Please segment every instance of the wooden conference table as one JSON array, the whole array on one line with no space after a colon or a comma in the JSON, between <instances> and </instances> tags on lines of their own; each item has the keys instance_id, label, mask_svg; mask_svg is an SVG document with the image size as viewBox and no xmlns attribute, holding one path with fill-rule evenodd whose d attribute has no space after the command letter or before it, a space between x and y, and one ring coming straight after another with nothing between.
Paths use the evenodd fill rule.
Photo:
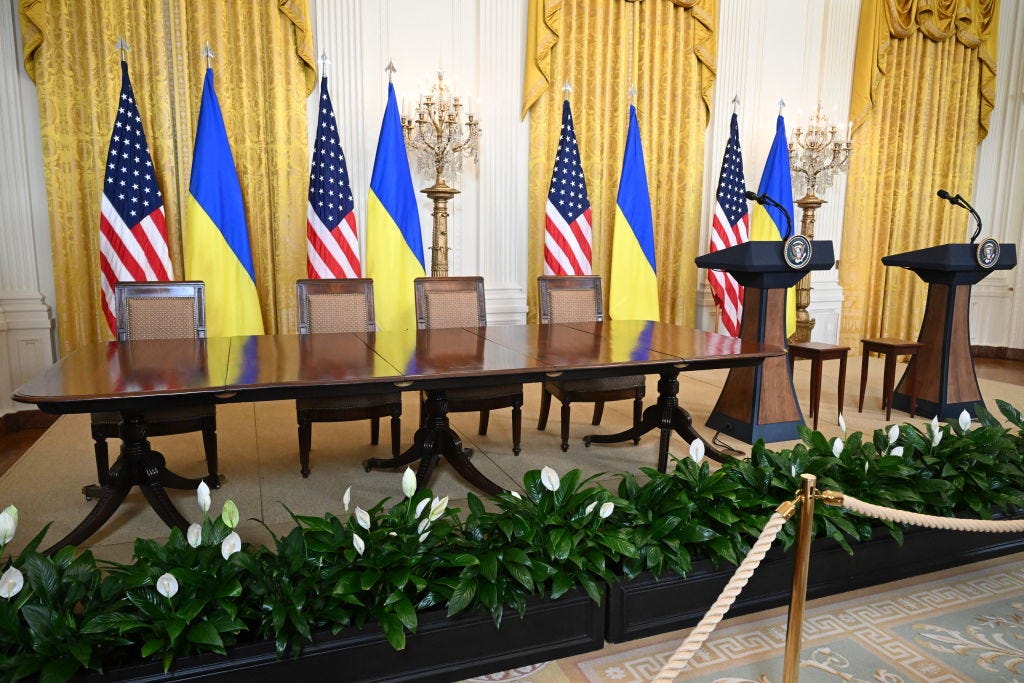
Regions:
<instances>
[{"instance_id":1,"label":"wooden conference table","mask_svg":"<svg viewBox=\"0 0 1024 683\"><path fill-rule=\"evenodd\" d=\"M18 389L13 397L53 414L120 411L122 447L96 505L79 525L49 550L80 543L105 524L135 484L165 523L185 529L189 525L168 497L163 487L194 488L201 481L181 477L165 469L163 456L151 448L147 438L146 411L191 405L353 395L402 390L421 390L427 394L425 425L416 431L412 447L395 459L367 461L366 466L398 467L418 461L417 482L426 486L439 459L444 457L457 473L480 490L493 494L503 490L474 467L447 418L447 388L537 382L555 378L572 379L660 373L658 404L646 408L640 429L587 438L600 442L622 441L660 427L659 469L666 469L669 436L673 430L689 441L701 437L693 430L689 414L678 406L678 373L686 371L756 365L765 358L785 354L783 350L669 324L637 321L608 321L601 323L501 326L343 334L271 335L193 340L157 340L99 343L78 349ZM721 455L707 443L710 457Z\"/></svg>"}]
</instances>

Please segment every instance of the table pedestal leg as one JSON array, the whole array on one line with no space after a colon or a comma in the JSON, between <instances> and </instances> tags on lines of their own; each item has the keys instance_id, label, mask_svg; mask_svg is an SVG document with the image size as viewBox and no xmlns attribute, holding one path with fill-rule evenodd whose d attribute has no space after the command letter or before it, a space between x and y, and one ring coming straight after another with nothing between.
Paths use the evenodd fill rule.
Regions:
<instances>
[{"instance_id":1,"label":"table pedestal leg","mask_svg":"<svg viewBox=\"0 0 1024 683\"><path fill-rule=\"evenodd\" d=\"M99 499L86 518L67 535L45 552L51 554L68 545L78 545L98 530L117 510L133 486L139 485L145 497L161 519L169 526L187 530L188 522L174 506L164 490L162 480L167 473L162 454L152 450L147 439L148 428L141 414L123 411L120 429L122 444L120 455L110 470L107 481L100 489Z\"/></svg>"},{"instance_id":2,"label":"table pedestal leg","mask_svg":"<svg viewBox=\"0 0 1024 683\"><path fill-rule=\"evenodd\" d=\"M463 448L460 437L450 426L447 413L448 409L445 391L429 390L425 401L423 426L415 433L413 445L399 456L387 459L373 458L364 461L364 468L368 471L375 468L398 468L419 461L417 472L417 487L422 488L428 485L439 458L444 457L458 474L481 491L491 494L498 494L505 490L483 475L470 461L472 450Z\"/></svg>"},{"instance_id":3,"label":"table pedestal leg","mask_svg":"<svg viewBox=\"0 0 1024 683\"><path fill-rule=\"evenodd\" d=\"M691 415L679 406L677 396L679 387L678 378L679 370L671 369L662 372L658 385L659 396L656 404L645 409L639 425L615 434L603 435L588 435L583 438L584 445L589 447L591 443L614 443L629 440L637 440L641 436L656 428L660 429L658 471L667 472L669 439L673 431L686 441L703 440L705 445L705 455L719 462L723 462L728 458L701 436L693 428Z\"/></svg>"}]
</instances>

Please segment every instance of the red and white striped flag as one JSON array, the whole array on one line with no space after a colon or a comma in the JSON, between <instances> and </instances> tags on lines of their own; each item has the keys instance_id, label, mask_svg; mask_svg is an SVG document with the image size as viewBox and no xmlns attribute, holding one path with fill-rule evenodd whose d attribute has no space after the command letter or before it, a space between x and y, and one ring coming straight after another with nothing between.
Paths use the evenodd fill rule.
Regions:
<instances>
[{"instance_id":1,"label":"red and white striped flag","mask_svg":"<svg viewBox=\"0 0 1024 683\"><path fill-rule=\"evenodd\" d=\"M544 258L544 275L592 275L592 254L591 207L589 201L568 99L563 104L561 133L556 155L546 207L546 224Z\"/></svg>"},{"instance_id":2,"label":"red and white striped flag","mask_svg":"<svg viewBox=\"0 0 1024 683\"><path fill-rule=\"evenodd\" d=\"M318 124L310 175L307 216L307 277L320 279L361 277L358 235L346 162L341 145L325 76L321 80Z\"/></svg>"},{"instance_id":3,"label":"red and white striped flag","mask_svg":"<svg viewBox=\"0 0 1024 683\"><path fill-rule=\"evenodd\" d=\"M152 159L130 81L126 61L121 60L122 82L117 113L108 150L104 187L101 202L100 231L100 249L102 308L112 334L116 334L114 286L117 282L146 281L166 281L174 278L169 255L162 196L156 181Z\"/></svg>"},{"instance_id":4,"label":"red and white striped flag","mask_svg":"<svg viewBox=\"0 0 1024 683\"><path fill-rule=\"evenodd\" d=\"M723 158L717 192L717 197L710 238L710 251L714 252L749 241L749 213L745 197L745 185L742 158L740 149L737 115L733 112L730 125L730 135ZM743 289L729 273L708 269L707 276L715 302L721 311L722 325L727 333L734 337L739 337L742 314Z\"/></svg>"}]
</instances>

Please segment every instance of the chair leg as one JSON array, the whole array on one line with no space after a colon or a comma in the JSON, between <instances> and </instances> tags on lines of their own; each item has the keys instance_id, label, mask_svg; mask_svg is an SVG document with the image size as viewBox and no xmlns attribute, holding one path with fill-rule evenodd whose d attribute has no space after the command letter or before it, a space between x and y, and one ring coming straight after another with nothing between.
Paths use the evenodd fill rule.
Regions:
<instances>
[{"instance_id":1,"label":"chair leg","mask_svg":"<svg viewBox=\"0 0 1024 683\"><path fill-rule=\"evenodd\" d=\"M106 484L109 470L109 452L105 437L94 428L92 435L94 442L94 448L98 483L101 487Z\"/></svg>"},{"instance_id":2,"label":"chair leg","mask_svg":"<svg viewBox=\"0 0 1024 683\"><path fill-rule=\"evenodd\" d=\"M537 429L541 431L545 430L549 414L551 399L551 395L542 385L542 391L540 408Z\"/></svg>"},{"instance_id":3,"label":"chair leg","mask_svg":"<svg viewBox=\"0 0 1024 683\"><path fill-rule=\"evenodd\" d=\"M218 478L218 452L215 417L203 419L202 436L206 461L208 469L208 473L211 478Z\"/></svg>"},{"instance_id":4,"label":"chair leg","mask_svg":"<svg viewBox=\"0 0 1024 683\"><path fill-rule=\"evenodd\" d=\"M603 415L604 403L603 401L597 401L594 406L594 410L592 422L592 425L599 426Z\"/></svg>"},{"instance_id":5,"label":"chair leg","mask_svg":"<svg viewBox=\"0 0 1024 683\"><path fill-rule=\"evenodd\" d=\"M637 446L640 442L639 428L642 420L643 402L643 394L639 393L635 398L633 404L633 428L636 435L633 439L633 444Z\"/></svg>"},{"instance_id":6,"label":"chair leg","mask_svg":"<svg viewBox=\"0 0 1024 683\"><path fill-rule=\"evenodd\" d=\"M310 471L309 462L309 455L311 448L311 423L307 420L300 418L298 424L299 455L300 457L300 472L304 478L308 477Z\"/></svg>"},{"instance_id":7,"label":"chair leg","mask_svg":"<svg viewBox=\"0 0 1024 683\"><path fill-rule=\"evenodd\" d=\"M844 399L845 389L846 373L847 357L845 354L840 357L840 365L838 383L838 394L837 398L838 410L838 415L842 415L844 407Z\"/></svg>"},{"instance_id":8,"label":"chair leg","mask_svg":"<svg viewBox=\"0 0 1024 683\"><path fill-rule=\"evenodd\" d=\"M860 384L860 390L858 406L858 412L863 412L865 389L866 391L868 365L869 361L868 352L865 348L863 351L862 358Z\"/></svg>"},{"instance_id":9,"label":"chair leg","mask_svg":"<svg viewBox=\"0 0 1024 683\"><path fill-rule=\"evenodd\" d=\"M481 435L486 435L488 430L489 422L489 410L481 410L480 413L478 433Z\"/></svg>"},{"instance_id":10,"label":"chair leg","mask_svg":"<svg viewBox=\"0 0 1024 683\"><path fill-rule=\"evenodd\" d=\"M391 415L391 424L392 456L396 458L401 454L401 420L399 412Z\"/></svg>"},{"instance_id":11,"label":"chair leg","mask_svg":"<svg viewBox=\"0 0 1024 683\"><path fill-rule=\"evenodd\" d=\"M566 401L562 403L561 410L561 423L560 427L561 431L561 442L560 447L562 452L567 452L569 444L570 403Z\"/></svg>"},{"instance_id":12,"label":"chair leg","mask_svg":"<svg viewBox=\"0 0 1024 683\"><path fill-rule=\"evenodd\" d=\"M512 417L513 445L513 452L514 456L519 456L521 452L522 411L522 400L521 398L513 404Z\"/></svg>"},{"instance_id":13,"label":"chair leg","mask_svg":"<svg viewBox=\"0 0 1024 683\"><path fill-rule=\"evenodd\" d=\"M379 441L380 424L380 420L377 416L371 419L371 445L378 445Z\"/></svg>"}]
</instances>

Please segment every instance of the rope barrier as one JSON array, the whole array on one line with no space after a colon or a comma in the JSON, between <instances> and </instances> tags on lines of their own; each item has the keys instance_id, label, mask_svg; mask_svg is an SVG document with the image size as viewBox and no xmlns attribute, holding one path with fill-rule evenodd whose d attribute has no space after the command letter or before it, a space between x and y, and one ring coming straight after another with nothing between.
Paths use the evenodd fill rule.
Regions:
<instances>
[{"instance_id":1,"label":"rope barrier","mask_svg":"<svg viewBox=\"0 0 1024 683\"><path fill-rule=\"evenodd\" d=\"M894 509L864 502L851 496L826 490L822 495L824 502L830 505L839 505L855 513L882 520L940 529L960 531L997 533L1002 532L1024 532L1024 520L987 520L954 518L934 516Z\"/></svg>"},{"instance_id":2,"label":"rope barrier","mask_svg":"<svg viewBox=\"0 0 1024 683\"><path fill-rule=\"evenodd\" d=\"M792 503L784 503L771 517L753 547L739 566L717 600L703 618L664 665L658 675L653 679L654 683L671 683L685 666L723 618L766 554L768 550L794 509Z\"/></svg>"}]
</instances>

